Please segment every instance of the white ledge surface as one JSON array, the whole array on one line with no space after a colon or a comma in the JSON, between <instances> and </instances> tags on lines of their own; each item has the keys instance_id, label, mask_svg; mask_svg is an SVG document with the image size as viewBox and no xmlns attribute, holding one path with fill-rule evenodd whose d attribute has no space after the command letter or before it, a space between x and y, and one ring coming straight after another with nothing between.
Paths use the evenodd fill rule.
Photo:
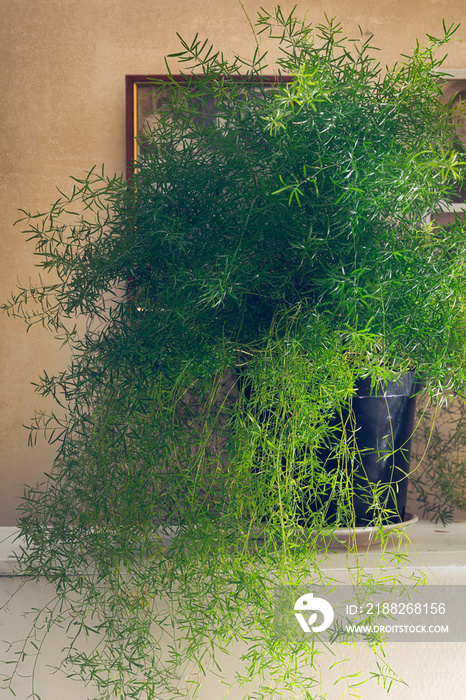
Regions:
<instances>
[{"instance_id":1,"label":"white ledge surface","mask_svg":"<svg viewBox=\"0 0 466 700\"><path fill-rule=\"evenodd\" d=\"M356 555L341 551L329 552L327 566L330 571L343 571L354 566L362 566L365 570L378 568L382 562L385 568L390 568L390 553L407 554L407 559L404 566L408 569L420 569L433 574L433 579L437 579L437 574L441 571L441 577L452 575L456 583L466 584L466 520L454 521L445 527L428 521L420 520L404 530L403 539L388 545L383 554L378 546L360 552Z\"/></svg>"},{"instance_id":2,"label":"white ledge surface","mask_svg":"<svg viewBox=\"0 0 466 700\"><path fill-rule=\"evenodd\" d=\"M432 570L438 568L450 568L460 574L459 569L464 569L464 581L466 585L466 520L455 521L444 527L440 524L421 520L406 529L402 544L398 543L387 546L385 554L389 556L390 551L405 552L409 558L408 567L424 568ZM14 527L0 527L0 576L10 576L14 574L15 564L15 553L19 553L25 545L24 541L18 537L18 529ZM351 564L352 558L356 564L356 555L359 562L366 569L377 567L380 561L381 553L380 549L376 546L366 551L359 551L357 555L349 554L345 551L329 551L327 565L328 569L336 571L347 569Z\"/></svg>"}]
</instances>

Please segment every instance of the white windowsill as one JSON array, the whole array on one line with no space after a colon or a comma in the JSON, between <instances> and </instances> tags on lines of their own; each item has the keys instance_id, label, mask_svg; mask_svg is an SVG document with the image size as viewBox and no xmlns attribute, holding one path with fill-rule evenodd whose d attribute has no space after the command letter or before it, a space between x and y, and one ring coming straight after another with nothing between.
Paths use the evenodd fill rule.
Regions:
<instances>
[{"instance_id":1,"label":"white windowsill","mask_svg":"<svg viewBox=\"0 0 466 700\"><path fill-rule=\"evenodd\" d=\"M441 208L441 211L435 213L456 213L454 212L460 213L465 211L466 209L466 203L452 203L448 204L443 204Z\"/></svg>"},{"instance_id":2,"label":"white windowsill","mask_svg":"<svg viewBox=\"0 0 466 700\"><path fill-rule=\"evenodd\" d=\"M388 547L386 552L395 551L405 551L409 556L408 568L417 567L426 568L432 570L439 568L464 569L464 581L466 585L466 520L452 522L447 527L427 521L419 521L406 529L402 547ZM14 554L20 552L25 542L21 539L16 539L19 531L14 527L0 527L0 576L11 576L14 572L15 561ZM348 569L354 556L342 551L328 553L328 568L335 571ZM358 552L358 558L364 557L364 569L370 569L376 567L380 559L380 548L374 547L367 552Z\"/></svg>"}]
</instances>

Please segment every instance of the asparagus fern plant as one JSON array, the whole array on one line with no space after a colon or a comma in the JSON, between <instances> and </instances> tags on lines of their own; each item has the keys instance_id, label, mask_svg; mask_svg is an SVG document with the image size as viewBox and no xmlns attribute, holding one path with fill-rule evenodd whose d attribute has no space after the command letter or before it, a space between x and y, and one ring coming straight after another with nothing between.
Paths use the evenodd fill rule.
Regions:
<instances>
[{"instance_id":1,"label":"asparagus fern plant","mask_svg":"<svg viewBox=\"0 0 466 700\"><path fill-rule=\"evenodd\" d=\"M272 636L273 584L325 580L315 536L329 527L321 511L310 514L306 538L297 526L303 493L333 492L340 501L341 522L350 523L352 485L346 468L354 459L354 442L339 441L340 470L328 475L319 463L319 451L334 429L332 418L350 404L356 378L393 379L405 368L417 369L435 397L464 389L466 240L462 220L445 229L428 223L428 215L450 199L464 176L465 163L457 144L451 110L441 102L442 77L439 53L456 30L452 26L391 68L381 69L374 48L362 38L349 42L334 19L315 27L278 9L275 13L261 11L257 24L257 48L252 59L228 61L205 42L184 42L175 57L183 79L153 82L161 107L140 141L138 161L129 180L91 170L44 214L25 213L24 223L43 272L38 284L21 287L4 307L30 324L42 323L71 348L71 362L61 374L41 377L38 393L52 396L67 413L36 414L31 435L42 429L57 448L57 457L45 484L27 490L20 509L19 528L29 547L18 563L25 577L45 576L57 589L53 624L66 626L72 638L63 658L66 672L95 682L99 698L185 697L185 679L201 678L211 656L238 640L247 644L237 682L257 681L256 691L244 689L244 697L320 697L315 675L304 674L296 659L318 668L317 644L303 640L281 643ZM267 67L266 42L279 46L277 66ZM243 389L249 382L256 389L248 402ZM95 633L96 643L78 643ZM191 663L199 677L183 671ZM262 77L276 69L274 82Z\"/></svg>"}]
</instances>

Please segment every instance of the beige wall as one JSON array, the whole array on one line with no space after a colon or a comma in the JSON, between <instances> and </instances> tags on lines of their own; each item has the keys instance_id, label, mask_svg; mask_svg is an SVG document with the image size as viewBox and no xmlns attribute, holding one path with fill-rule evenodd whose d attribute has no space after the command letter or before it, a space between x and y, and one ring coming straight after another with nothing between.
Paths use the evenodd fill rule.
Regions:
<instances>
[{"instance_id":1,"label":"beige wall","mask_svg":"<svg viewBox=\"0 0 466 700\"><path fill-rule=\"evenodd\" d=\"M179 49L176 31L190 39L197 32L228 53L232 50L247 56L254 47L251 31L238 0L61 0L0 0L0 68L3 103L1 108L0 211L1 270L0 297L2 302L19 279L26 281L33 272L34 259L19 227L13 230L13 222L18 218L17 209L42 210L56 199L55 185L67 188L67 177L104 162L108 172L122 172L125 164L125 74L164 73L163 56ZM26 335L24 323L1 316L0 413L0 525L14 524L17 498L22 492L22 484L39 482L53 460L53 450L42 443L34 448L27 448L27 431L21 427L43 404L30 385L44 368L53 373L67 360L51 336L37 327ZM448 23L462 21L465 10L462 0L302 0L298 10L313 20L322 19L324 11L330 16L337 15L351 34L360 25L364 33L375 35L374 42L381 47L381 61L391 63L413 46L417 37L440 33L443 15ZM454 42L448 64L452 67L466 67L466 44ZM277 0L244 0L244 7L253 19L261 4L272 9ZM282 0L282 10L289 11L296 0ZM466 39L466 25L457 36Z\"/></svg>"}]
</instances>

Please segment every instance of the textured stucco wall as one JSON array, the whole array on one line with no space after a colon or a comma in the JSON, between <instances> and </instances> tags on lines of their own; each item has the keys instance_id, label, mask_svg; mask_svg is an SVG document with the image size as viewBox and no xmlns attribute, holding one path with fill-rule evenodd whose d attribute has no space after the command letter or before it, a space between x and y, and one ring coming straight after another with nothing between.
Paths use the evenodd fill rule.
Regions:
<instances>
[{"instance_id":1,"label":"textured stucco wall","mask_svg":"<svg viewBox=\"0 0 466 700\"><path fill-rule=\"evenodd\" d=\"M4 300L19 279L26 281L34 273L32 252L19 227L13 228L20 206L32 211L43 210L57 198L55 186L66 187L68 175L77 176L95 164L105 163L108 172L122 172L125 164L125 133L124 74L164 73L163 56L179 49L176 31L191 39L197 31L229 55L232 50L242 55L251 54L254 47L252 32L238 0L179 0L169 3L163 0L0 0L0 70L2 91L0 181L0 238L1 252L0 299ZM28 423L35 409L47 408L30 386L44 368L53 373L66 362L66 356L50 335L37 326L26 335L23 322L0 316L1 361L0 366L0 473L3 481L0 491L0 525L14 524L17 498L22 492L22 484L39 482L51 464L54 450L41 442L34 448L27 448L27 432L21 424ZM374 43L382 49L380 56L383 63L391 63L413 46L417 37L440 33L442 16L449 23L463 20L464 4L458 0L343 0L302 0L298 11L317 22L324 14L339 16L350 35L356 35L358 24L366 35L374 33ZM458 41L450 48L449 67L466 67L466 45ZM244 6L253 20L263 0L244 0ZM296 0L282 0L283 12L289 11ZM466 26L457 36L466 38Z\"/></svg>"}]
</instances>

